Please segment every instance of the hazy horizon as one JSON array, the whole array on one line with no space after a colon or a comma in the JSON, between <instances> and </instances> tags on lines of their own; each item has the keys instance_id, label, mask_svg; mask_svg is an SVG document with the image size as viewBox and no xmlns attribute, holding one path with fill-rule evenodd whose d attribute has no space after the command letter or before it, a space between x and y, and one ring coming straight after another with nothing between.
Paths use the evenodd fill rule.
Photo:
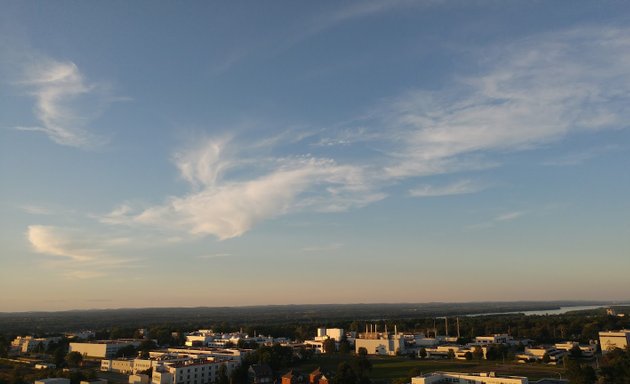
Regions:
<instances>
[{"instance_id":1,"label":"hazy horizon","mask_svg":"<svg viewBox=\"0 0 630 384\"><path fill-rule=\"evenodd\" d=\"M626 300L630 287L630 108L630 3L604 2L393 1L231 3L110 3L5 1L0 14L0 275L0 311L84 309L98 307L242 306L299 303L516 301L527 300Z\"/></svg>"}]
</instances>

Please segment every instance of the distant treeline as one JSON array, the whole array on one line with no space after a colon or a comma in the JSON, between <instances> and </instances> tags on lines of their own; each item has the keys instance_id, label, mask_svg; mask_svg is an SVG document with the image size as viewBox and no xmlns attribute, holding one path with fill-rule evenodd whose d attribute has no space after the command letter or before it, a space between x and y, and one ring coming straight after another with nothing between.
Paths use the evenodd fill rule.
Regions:
<instances>
[{"instance_id":1,"label":"distant treeline","mask_svg":"<svg viewBox=\"0 0 630 384\"><path fill-rule=\"evenodd\" d=\"M38 312L0 313L0 330L5 333L16 334L46 333L85 329L104 329L116 326L126 328L150 327L156 325L167 325L183 329L193 329L199 327L206 327L210 324L228 327L252 325L282 331L286 324L331 324L346 323L354 321L405 320L443 316L461 316L471 314L557 309L564 306L593 305L605 305L605 303L593 301L556 301L554 302L503 302L392 304L350 304L231 307L157 308L64 311L60 312Z\"/></svg>"}]
</instances>

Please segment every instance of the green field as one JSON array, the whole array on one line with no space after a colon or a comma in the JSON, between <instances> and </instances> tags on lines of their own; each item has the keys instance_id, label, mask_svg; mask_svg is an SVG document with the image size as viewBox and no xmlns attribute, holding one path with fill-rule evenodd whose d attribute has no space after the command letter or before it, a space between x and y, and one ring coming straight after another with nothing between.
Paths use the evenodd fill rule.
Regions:
<instances>
[{"instance_id":1,"label":"green field","mask_svg":"<svg viewBox=\"0 0 630 384\"><path fill-rule=\"evenodd\" d=\"M423 373L427 373L435 371L480 372L487 372L491 371L501 375L525 376L531 379L537 379L546 377L557 378L564 373L564 368L537 364L500 363L487 361L435 360L414 360L404 357L369 357L373 367L369 375L373 382L382 383L388 383L395 379L407 377L414 368ZM329 356L322 355L298 367L306 373L320 366L324 371L334 373L338 364L342 361L350 361L354 357L337 355Z\"/></svg>"}]
</instances>

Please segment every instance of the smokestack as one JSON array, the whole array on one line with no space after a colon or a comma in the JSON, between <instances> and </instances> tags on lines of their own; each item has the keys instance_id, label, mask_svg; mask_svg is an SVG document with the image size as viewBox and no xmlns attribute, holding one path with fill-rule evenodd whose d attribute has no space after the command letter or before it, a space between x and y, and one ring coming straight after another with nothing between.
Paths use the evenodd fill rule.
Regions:
<instances>
[{"instance_id":1,"label":"smokestack","mask_svg":"<svg viewBox=\"0 0 630 384\"><path fill-rule=\"evenodd\" d=\"M460 330L459 317L456 318L457 322L457 334L458 340L461 336L460 335Z\"/></svg>"},{"instance_id":2,"label":"smokestack","mask_svg":"<svg viewBox=\"0 0 630 384\"><path fill-rule=\"evenodd\" d=\"M448 329L448 320L446 316L445 317L445 336L447 337L449 336Z\"/></svg>"}]
</instances>

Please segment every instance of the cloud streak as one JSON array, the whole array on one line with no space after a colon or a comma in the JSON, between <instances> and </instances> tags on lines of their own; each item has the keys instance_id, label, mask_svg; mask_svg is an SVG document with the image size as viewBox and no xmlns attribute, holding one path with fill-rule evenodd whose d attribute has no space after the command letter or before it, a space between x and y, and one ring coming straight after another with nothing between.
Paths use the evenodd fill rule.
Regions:
<instances>
[{"instance_id":1,"label":"cloud streak","mask_svg":"<svg viewBox=\"0 0 630 384\"><path fill-rule=\"evenodd\" d=\"M187 195L170 197L166 203L145 209L136 214L130 213L130 207L122 206L102 218L105 223L120 223L180 229L194 236L213 235L222 240L240 236L262 221L297 211L340 211L362 206L384 198L384 194L372 190L362 168L349 165L340 165L331 159L306 156L267 159L258 165L264 169L260 175L244 178L234 176L226 177L226 170L239 170L239 165L250 161L222 154L232 153L229 142L218 140L207 140L195 148L181 152L174 158L182 177L190 183L193 191Z\"/></svg>"},{"instance_id":2,"label":"cloud streak","mask_svg":"<svg viewBox=\"0 0 630 384\"><path fill-rule=\"evenodd\" d=\"M459 172L472 172L500 166L500 158L510 153L536 149L559 141L572 134L626 128L630 115L627 105L630 100L630 30L621 28L585 28L535 36L510 45L490 49L477 74L465 76L438 91L413 90L387 102L365 117L353 120L337 136L309 135L310 149L324 151L327 155L304 154L273 156L274 139L263 145L238 142L232 138L210 139L176 153L173 159L183 179L190 184L190 192L180 196L171 196L164 202L143 209L124 205L101 218L104 223L154 227L183 232L193 237L211 235L223 240L240 236L266 220L297 212L337 212L365 206L387 197L384 191L389 186L427 176ZM420 197L466 194L481 191L484 187L467 180L441 186L421 185L408 191L411 196ZM344 164L330 155L331 147L341 145L361 154ZM495 218L492 222L515 220L522 212ZM378 11L383 5L366 8L367 14Z\"/></svg>"},{"instance_id":3,"label":"cloud streak","mask_svg":"<svg viewBox=\"0 0 630 384\"><path fill-rule=\"evenodd\" d=\"M429 185L422 185L409 190L409 195L413 197L434 197L467 194L479 192L485 189L486 187L476 182L469 180L461 180L448 184L439 186Z\"/></svg>"},{"instance_id":4,"label":"cloud streak","mask_svg":"<svg viewBox=\"0 0 630 384\"><path fill-rule=\"evenodd\" d=\"M101 114L105 107L114 100L108 94L105 84L92 83L87 80L75 63L68 61L58 61L48 58L40 58L37 62L27 65L24 76L18 85L25 89L35 100L34 113L41 126L16 126L17 130L42 132L57 144L81 148L92 148L104 144L105 139L94 134L88 129L88 125Z\"/></svg>"},{"instance_id":5,"label":"cloud streak","mask_svg":"<svg viewBox=\"0 0 630 384\"><path fill-rule=\"evenodd\" d=\"M27 227L26 237L33 250L37 253L56 257L48 261L47 265L52 268L62 270L65 276L84 279L105 276L108 270L132 267L135 260L126 258L115 257L109 254L108 249L117 244L116 238L112 241L102 236L95 236L85 231L52 226L32 225Z\"/></svg>"}]
</instances>

